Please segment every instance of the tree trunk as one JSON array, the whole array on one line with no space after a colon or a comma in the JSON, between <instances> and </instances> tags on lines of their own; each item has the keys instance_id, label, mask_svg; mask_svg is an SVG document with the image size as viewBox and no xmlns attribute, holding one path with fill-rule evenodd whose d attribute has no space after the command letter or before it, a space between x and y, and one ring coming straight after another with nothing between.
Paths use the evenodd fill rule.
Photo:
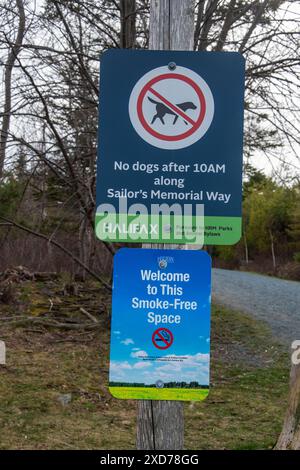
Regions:
<instances>
[{"instance_id":1,"label":"tree trunk","mask_svg":"<svg viewBox=\"0 0 300 470\"><path fill-rule=\"evenodd\" d=\"M215 50L218 51L222 51L224 47L227 36L229 32L231 26L235 19L234 12L236 5L236 0L230 0L230 2L228 6L228 10L225 18L221 32L219 37L217 43Z\"/></svg>"},{"instance_id":2,"label":"tree trunk","mask_svg":"<svg viewBox=\"0 0 300 470\"><path fill-rule=\"evenodd\" d=\"M269 231L271 243L272 260L273 264L273 268L276 269L276 261L274 245L274 238L271 230Z\"/></svg>"},{"instance_id":3,"label":"tree trunk","mask_svg":"<svg viewBox=\"0 0 300 470\"><path fill-rule=\"evenodd\" d=\"M276 450L300 450L300 364L293 364L292 362L290 377L290 388L288 402L288 407L285 418L282 431L275 447Z\"/></svg>"},{"instance_id":4,"label":"tree trunk","mask_svg":"<svg viewBox=\"0 0 300 470\"><path fill-rule=\"evenodd\" d=\"M170 401L149 401L139 400L138 405L137 430L137 449L146 450L178 450L183 449L184 441L184 410L182 402ZM194 40L194 0L151 0L150 21L150 36L149 49L156 50L193 50ZM185 245L143 244L143 248L194 249L197 247Z\"/></svg>"},{"instance_id":5,"label":"tree trunk","mask_svg":"<svg viewBox=\"0 0 300 470\"><path fill-rule=\"evenodd\" d=\"M11 116L11 95L12 77L12 73L15 61L20 51L24 36L25 30L25 12L24 7L23 0L16 0L17 7L18 9L19 19L17 36L15 42L12 46L7 61L5 65L4 86L4 108L2 124L0 135L0 179L2 179L5 160L7 142Z\"/></svg>"},{"instance_id":6,"label":"tree trunk","mask_svg":"<svg viewBox=\"0 0 300 470\"><path fill-rule=\"evenodd\" d=\"M243 235L245 251L245 260L247 265L249 264L249 260L248 247L247 238L245 230L244 229Z\"/></svg>"},{"instance_id":7,"label":"tree trunk","mask_svg":"<svg viewBox=\"0 0 300 470\"><path fill-rule=\"evenodd\" d=\"M120 20L121 24L120 39L120 48L133 48L135 44L136 32L135 24L136 20L136 0L120 0Z\"/></svg>"}]
</instances>

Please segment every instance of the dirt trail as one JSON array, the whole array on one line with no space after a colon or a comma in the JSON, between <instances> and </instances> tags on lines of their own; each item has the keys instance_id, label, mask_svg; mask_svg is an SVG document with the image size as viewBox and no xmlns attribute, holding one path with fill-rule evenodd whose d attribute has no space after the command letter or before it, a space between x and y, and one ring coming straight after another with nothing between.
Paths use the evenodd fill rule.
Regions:
<instances>
[{"instance_id":1,"label":"dirt trail","mask_svg":"<svg viewBox=\"0 0 300 470\"><path fill-rule=\"evenodd\" d=\"M264 276L258 274L218 269L213 269L213 296L216 301L222 305L246 312L259 319L266 321L269 325L275 336L287 345L290 346L293 340L300 339L300 283Z\"/></svg>"}]
</instances>

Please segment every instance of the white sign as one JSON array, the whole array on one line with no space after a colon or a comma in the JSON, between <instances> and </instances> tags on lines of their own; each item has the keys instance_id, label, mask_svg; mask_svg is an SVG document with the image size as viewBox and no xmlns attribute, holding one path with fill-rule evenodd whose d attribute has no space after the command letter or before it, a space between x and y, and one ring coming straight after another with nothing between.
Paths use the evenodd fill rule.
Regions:
<instances>
[{"instance_id":1,"label":"white sign","mask_svg":"<svg viewBox=\"0 0 300 470\"><path fill-rule=\"evenodd\" d=\"M179 66L172 70L165 66L152 70L144 75L136 84L131 93L129 101L129 114L132 125L141 138L150 144L156 147L169 150L181 149L189 146L201 139L210 127L214 113L214 99L209 87L202 77L190 69Z\"/></svg>"},{"instance_id":2,"label":"white sign","mask_svg":"<svg viewBox=\"0 0 300 470\"><path fill-rule=\"evenodd\" d=\"M5 342L0 340L0 365L5 365L6 363L6 349Z\"/></svg>"}]
</instances>

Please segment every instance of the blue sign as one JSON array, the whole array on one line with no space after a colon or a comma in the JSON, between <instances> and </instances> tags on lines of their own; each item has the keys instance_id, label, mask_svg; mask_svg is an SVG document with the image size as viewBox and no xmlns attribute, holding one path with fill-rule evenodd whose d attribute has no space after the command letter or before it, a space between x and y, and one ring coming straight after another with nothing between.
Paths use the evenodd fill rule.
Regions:
<instances>
[{"instance_id":1,"label":"blue sign","mask_svg":"<svg viewBox=\"0 0 300 470\"><path fill-rule=\"evenodd\" d=\"M200 236L205 244L234 244L241 238L242 160L244 90L244 59L240 54L233 52L134 51L130 50L111 50L102 55L101 65L97 189L96 235L101 239L111 241L182 243L199 243Z\"/></svg>"},{"instance_id":2,"label":"blue sign","mask_svg":"<svg viewBox=\"0 0 300 470\"><path fill-rule=\"evenodd\" d=\"M127 399L202 400L208 395L209 387L210 335L211 273L211 257L203 251L140 249L121 248L117 253L114 262L109 388L113 396Z\"/></svg>"}]
</instances>

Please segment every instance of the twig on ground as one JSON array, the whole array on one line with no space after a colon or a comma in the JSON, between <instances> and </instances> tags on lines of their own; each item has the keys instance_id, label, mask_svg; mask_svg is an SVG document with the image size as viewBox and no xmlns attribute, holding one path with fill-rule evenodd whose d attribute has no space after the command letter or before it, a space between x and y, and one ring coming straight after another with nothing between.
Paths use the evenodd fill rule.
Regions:
<instances>
[{"instance_id":1,"label":"twig on ground","mask_svg":"<svg viewBox=\"0 0 300 470\"><path fill-rule=\"evenodd\" d=\"M95 323L98 323L98 320L90 313L85 309L82 307L80 307L80 312L81 312L85 315L91 320Z\"/></svg>"}]
</instances>

